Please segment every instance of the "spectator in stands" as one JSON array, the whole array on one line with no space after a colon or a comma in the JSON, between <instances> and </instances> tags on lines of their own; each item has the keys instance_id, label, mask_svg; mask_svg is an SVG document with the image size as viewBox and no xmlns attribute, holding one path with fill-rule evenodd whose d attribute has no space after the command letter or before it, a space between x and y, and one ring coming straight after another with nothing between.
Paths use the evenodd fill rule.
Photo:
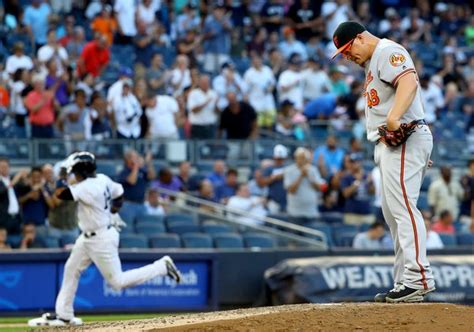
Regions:
<instances>
[{"instance_id":1,"label":"spectator in stands","mask_svg":"<svg viewBox=\"0 0 474 332\"><path fill-rule=\"evenodd\" d=\"M451 174L451 168L447 166L442 166L440 169L441 177L431 183L428 190L428 203L434 213L434 215L439 216L443 210L448 210L451 214L455 221L459 215L460 202L463 198L464 193L459 182L453 180Z\"/></svg>"},{"instance_id":2,"label":"spectator in stands","mask_svg":"<svg viewBox=\"0 0 474 332\"><path fill-rule=\"evenodd\" d=\"M48 192L48 193L52 194L55 192L56 186L56 178L54 173L54 169L53 165L49 164L44 164L41 168L43 177L45 182L45 188Z\"/></svg>"},{"instance_id":3,"label":"spectator in stands","mask_svg":"<svg viewBox=\"0 0 474 332\"><path fill-rule=\"evenodd\" d=\"M302 61L306 61L308 56L307 55L306 49L303 43L295 39L295 31L291 27L287 26L283 28L283 33L284 41L280 42L279 47L280 51L285 59L289 59L291 55L295 54L299 55Z\"/></svg>"},{"instance_id":4,"label":"spectator in stands","mask_svg":"<svg viewBox=\"0 0 474 332\"><path fill-rule=\"evenodd\" d=\"M87 131L88 129L86 125L86 132L85 136L90 137L95 140L101 140L109 138L112 136L112 131L107 111L107 105L105 100L99 92L94 92L91 97L90 108L90 122L91 120L90 135Z\"/></svg>"},{"instance_id":5,"label":"spectator in stands","mask_svg":"<svg viewBox=\"0 0 474 332\"><path fill-rule=\"evenodd\" d=\"M78 75L82 76L89 73L95 77L99 77L108 64L110 59L110 51L107 44L107 40L105 36L97 34L95 39L92 41L87 43L84 47L80 57L77 62Z\"/></svg>"},{"instance_id":6,"label":"spectator in stands","mask_svg":"<svg viewBox=\"0 0 474 332\"><path fill-rule=\"evenodd\" d=\"M279 100L281 104L284 100L288 100L293 103L295 108L299 111L303 111L303 77L300 71L302 63L301 57L295 53L290 56L288 63L288 69L282 72L278 80L278 84Z\"/></svg>"},{"instance_id":7,"label":"spectator in stands","mask_svg":"<svg viewBox=\"0 0 474 332\"><path fill-rule=\"evenodd\" d=\"M8 233L6 229L2 227L0 227L0 251L6 251L11 250L11 248L9 244L7 243L7 239Z\"/></svg>"},{"instance_id":8,"label":"spectator in stands","mask_svg":"<svg viewBox=\"0 0 474 332\"><path fill-rule=\"evenodd\" d=\"M118 44L126 45L132 43L132 38L137 34L136 25L136 12L137 6L135 0L116 0L114 6L115 17L117 18L118 26L118 34L115 41Z\"/></svg>"},{"instance_id":9,"label":"spectator in stands","mask_svg":"<svg viewBox=\"0 0 474 332\"><path fill-rule=\"evenodd\" d=\"M440 212L436 222L432 225L431 229L435 232L439 234L455 234L456 230L453 224L454 220L454 218L452 214L449 210L444 210Z\"/></svg>"},{"instance_id":10,"label":"spectator in stands","mask_svg":"<svg viewBox=\"0 0 474 332\"><path fill-rule=\"evenodd\" d=\"M218 110L216 105L217 103L218 96L216 92L210 88L209 76L203 74L199 79L199 87L191 91L188 97L187 106L189 113L189 121L191 125L191 139L211 139L215 137L216 133L216 125L218 118Z\"/></svg>"},{"instance_id":11,"label":"spectator in stands","mask_svg":"<svg viewBox=\"0 0 474 332\"><path fill-rule=\"evenodd\" d=\"M147 84L149 91L155 95L164 95L165 93L166 72L166 68L163 64L163 58L161 54L156 53L152 56L150 68L147 68L146 74L146 78Z\"/></svg>"},{"instance_id":12,"label":"spectator in stands","mask_svg":"<svg viewBox=\"0 0 474 332\"><path fill-rule=\"evenodd\" d=\"M212 183L212 182L207 179L203 179L199 185L198 198L212 203L217 203L217 200L214 193L214 187ZM199 209L200 209L207 212L215 212L213 208L209 207L204 204L199 204Z\"/></svg>"},{"instance_id":13,"label":"spectator in stands","mask_svg":"<svg viewBox=\"0 0 474 332\"><path fill-rule=\"evenodd\" d=\"M154 51L153 46L156 36L155 34L150 33L147 29L146 23L142 21L137 21L137 33L134 37L133 40L135 48L136 59L135 62L145 67L146 68L150 66L150 61Z\"/></svg>"},{"instance_id":14,"label":"spectator in stands","mask_svg":"<svg viewBox=\"0 0 474 332\"><path fill-rule=\"evenodd\" d=\"M279 33L284 21L285 12L285 8L282 0L272 0L266 1L261 9L260 14L260 18L261 22L269 33L275 32Z\"/></svg>"},{"instance_id":15,"label":"spectator in stands","mask_svg":"<svg viewBox=\"0 0 474 332\"><path fill-rule=\"evenodd\" d=\"M444 245L440 237L437 232L433 231L430 218L430 214L424 213L422 212L424 219L426 229L427 233L426 246L427 249L443 249Z\"/></svg>"},{"instance_id":16,"label":"spectator in stands","mask_svg":"<svg viewBox=\"0 0 474 332\"><path fill-rule=\"evenodd\" d=\"M124 204L122 210L130 213L133 219L143 214L143 205L145 198L145 192L149 182L155 179L156 175L156 172L152 162L152 154L148 153L145 158L143 163L141 162L139 154L136 151L131 149L125 152L124 157L124 167L117 177L118 178L118 182L122 184L124 188Z\"/></svg>"},{"instance_id":17,"label":"spectator in stands","mask_svg":"<svg viewBox=\"0 0 474 332\"><path fill-rule=\"evenodd\" d=\"M218 138L223 137L223 132L225 131L227 139L254 139L258 138L257 116L255 111L252 106L245 102L239 100L234 92L228 92L227 95L228 105L221 114L220 123L218 134Z\"/></svg>"},{"instance_id":18,"label":"spectator in stands","mask_svg":"<svg viewBox=\"0 0 474 332\"><path fill-rule=\"evenodd\" d=\"M54 91L45 90L44 85L44 78L37 73L32 79L34 90L29 93L24 100L25 105L29 112L29 118L31 125L31 136L34 138L54 138L54 131L53 127L55 115L54 112Z\"/></svg>"},{"instance_id":19,"label":"spectator in stands","mask_svg":"<svg viewBox=\"0 0 474 332\"><path fill-rule=\"evenodd\" d=\"M352 225L371 224L373 223L375 218L372 212L370 200L370 196L374 194L374 187L371 175L365 172L362 166L362 157L357 154L351 154L349 159L350 161L349 173L341 178L341 188L345 199L344 212L344 223Z\"/></svg>"},{"instance_id":20,"label":"spectator in stands","mask_svg":"<svg viewBox=\"0 0 474 332\"><path fill-rule=\"evenodd\" d=\"M222 64L228 60L230 51L230 33L232 29L232 23L229 16L225 15L225 6L221 4L217 4L212 10L212 14L207 16L205 20L203 29L204 37L204 62L203 67L206 72L216 73L221 64Z\"/></svg>"},{"instance_id":21,"label":"spectator in stands","mask_svg":"<svg viewBox=\"0 0 474 332\"><path fill-rule=\"evenodd\" d=\"M181 191L182 186L181 182L178 177L174 175L169 168L161 168L158 173L158 180L151 182L150 187L157 189L163 189L174 192L178 192ZM170 197L169 193L161 193L161 197Z\"/></svg>"},{"instance_id":22,"label":"spectator in stands","mask_svg":"<svg viewBox=\"0 0 474 332\"><path fill-rule=\"evenodd\" d=\"M147 32L151 33L156 23L156 16L157 6L155 5L156 1L148 0L141 0L137 7L136 19L137 29L139 30L138 25L143 24Z\"/></svg>"},{"instance_id":23,"label":"spectator in stands","mask_svg":"<svg viewBox=\"0 0 474 332\"><path fill-rule=\"evenodd\" d=\"M81 90L76 90L74 93L74 102L62 109L58 119L58 127L64 134L64 139L81 140L85 140L87 132L91 133L90 129L92 125L91 120L91 112L87 104L85 91Z\"/></svg>"},{"instance_id":24,"label":"spectator in stands","mask_svg":"<svg viewBox=\"0 0 474 332\"><path fill-rule=\"evenodd\" d=\"M253 176L252 180L249 181L248 186L251 196L266 197L268 197L268 186L266 186L262 185L263 181L262 182L263 177L262 170L260 169L256 169Z\"/></svg>"},{"instance_id":25,"label":"spectator in stands","mask_svg":"<svg viewBox=\"0 0 474 332\"><path fill-rule=\"evenodd\" d=\"M191 31L195 31L195 30L200 28L201 21L200 17L197 13L196 7L193 3L189 3L183 7L183 12L177 16L176 23L176 27L178 38L184 36L187 32Z\"/></svg>"},{"instance_id":26,"label":"spectator in stands","mask_svg":"<svg viewBox=\"0 0 474 332\"><path fill-rule=\"evenodd\" d=\"M229 105L229 101L227 98L228 92L233 92L237 98L238 101L246 100L247 88L245 82L240 75L235 69L234 64L228 61L221 65L221 73L213 79L212 86L214 91L218 94L218 98L217 105L218 109L222 111Z\"/></svg>"},{"instance_id":27,"label":"spectator in stands","mask_svg":"<svg viewBox=\"0 0 474 332\"><path fill-rule=\"evenodd\" d=\"M284 170L286 166L286 160L288 156L288 149L284 146L278 143L273 150L273 155L274 165L262 169L263 177L260 182L261 186L268 186L268 210L273 214L286 211L287 205L287 195L283 184Z\"/></svg>"},{"instance_id":28,"label":"spectator in stands","mask_svg":"<svg viewBox=\"0 0 474 332\"><path fill-rule=\"evenodd\" d=\"M323 178L328 178L341 170L343 166L344 154L344 150L337 146L338 142L336 137L332 135L329 135L326 140L326 145L316 148L314 152L314 156L313 163L317 166L319 171Z\"/></svg>"},{"instance_id":29,"label":"spectator in stands","mask_svg":"<svg viewBox=\"0 0 474 332\"><path fill-rule=\"evenodd\" d=\"M44 248L46 248L46 245L42 239L37 237L37 227L32 223L27 223L23 225L22 235L23 235L20 245L20 249Z\"/></svg>"},{"instance_id":30,"label":"spectator in stands","mask_svg":"<svg viewBox=\"0 0 474 332\"><path fill-rule=\"evenodd\" d=\"M152 138L156 138L179 139L177 124L180 110L176 99L170 96L150 94L148 102L148 105L145 112L149 123L149 129L147 137Z\"/></svg>"},{"instance_id":31,"label":"spectator in stands","mask_svg":"<svg viewBox=\"0 0 474 332\"><path fill-rule=\"evenodd\" d=\"M112 11L112 7L109 4L103 5L99 15L92 20L91 24L91 28L94 32L99 34L105 36L108 45L112 45L113 41L113 37L116 32L118 28L115 18L111 15Z\"/></svg>"},{"instance_id":32,"label":"spectator in stands","mask_svg":"<svg viewBox=\"0 0 474 332\"><path fill-rule=\"evenodd\" d=\"M472 220L469 220L471 215L471 204L474 200L474 159L468 160L468 173L463 176L460 181L464 194L461 203L460 211L461 221L465 221L466 224L474 223Z\"/></svg>"},{"instance_id":33,"label":"spectator in stands","mask_svg":"<svg viewBox=\"0 0 474 332\"><path fill-rule=\"evenodd\" d=\"M176 97L182 94L184 89L185 88L191 85L191 75L189 67L189 58L185 55L179 55L176 60L176 66L171 72L170 82L172 95Z\"/></svg>"},{"instance_id":34,"label":"spectator in stands","mask_svg":"<svg viewBox=\"0 0 474 332\"><path fill-rule=\"evenodd\" d=\"M303 88L303 96L305 101L308 102L313 100L320 96L324 93L331 91L331 82L328 76L321 66L321 59L314 56L308 59L307 68L302 72Z\"/></svg>"},{"instance_id":35,"label":"spectator in stands","mask_svg":"<svg viewBox=\"0 0 474 332\"><path fill-rule=\"evenodd\" d=\"M31 58L27 55L25 55L24 50L24 42L18 41L13 45L12 50L13 54L8 57L6 61L5 69L7 73L13 76L18 69L24 69L28 71L33 69L33 62Z\"/></svg>"},{"instance_id":36,"label":"spectator in stands","mask_svg":"<svg viewBox=\"0 0 474 332\"><path fill-rule=\"evenodd\" d=\"M56 69L57 70L56 74L60 77L63 73L68 65L68 54L65 48L58 43L55 30L49 29L47 36L47 44L39 48L37 55L38 61L45 66L48 61L53 60L55 61L57 66Z\"/></svg>"},{"instance_id":37,"label":"spectator in stands","mask_svg":"<svg viewBox=\"0 0 474 332\"><path fill-rule=\"evenodd\" d=\"M422 93L422 98L424 99L424 103L423 103L425 111L425 120L428 124L432 124L436 121L437 117L441 110L444 106L444 101L442 91L440 87L430 81L429 75L424 74L420 79L420 85Z\"/></svg>"},{"instance_id":38,"label":"spectator in stands","mask_svg":"<svg viewBox=\"0 0 474 332\"><path fill-rule=\"evenodd\" d=\"M179 39L176 43L177 50L178 54L187 56L189 60L190 64L190 68L196 68L198 65L197 57L198 57L201 50L202 40L203 42L203 35L199 34L199 30L190 29L186 32L184 36Z\"/></svg>"},{"instance_id":39,"label":"spectator in stands","mask_svg":"<svg viewBox=\"0 0 474 332\"><path fill-rule=\"evenodd\" d=\"M350 89L349 85L345 81L348 71L347 67L340 65L336 66L332 66L329 72L329 77L331 81L331 92L337 96L342 96L346 95L350 93Z\"/></svg>"},{"instance_id":40,"label":"spectator in stands","mask_svg":"<svg viewBox=\"0 0 474 332\"><path fill-rule=\"evenodd\" d=\"M133 83L131 79L127 79L122 82L122 90L121 94L116 96L112 99L111 106L114 117L113 118L116 129L117 138L124 139L136 139L140 137L141 131L140 119L142 114L142 109L138 100L132 92Z\"/></svg>"},{"instance_id":41,"label":"spectator in stands","mask_svg":"<svg viewBox=\"0 0 474 332\"><path fill-rule=\"evenodd\" d=\"M275 121L276 113L276 107L273 92L276 82L273 72L269 67L263 64L261 56L255 53L252 57L252 66L244 73L244 80L248 90L248 100L250 104L255 110L257 112L258 120L258 126L262 128L271 129Z\"/></svg>"},{"instance_id":42,"label":"spectator in stands","mask_svg":"<svg viewBox=\"0 0 474 332\"><path fill-rule=\"evenodd\" d=\"M149 188L146 195L145 208L145 214L147 215L158 216L162 216L166 214L166 212L162 203L162 199L159 194L158 190L155 188Z\"/></svg>"},{"instance_id":43,"label":"spectator in stands","mask_svg":"<svg viewBox=\"0 0 474 332\"><path fill-rule=\"evenodd\" d=\"M319 192L324 190L325 183L315 167L311 165L311 153L307 148L298 147L294 153L295 163L289 166L284 169L284 187L287 191L287 213L290 221L296 224L303 225L313 222L319 216L318 205L320 199Z\"/></svg>"},{"instance_id":44,"label":"spectator in stands","mask_svg":"<svg viewBox=\"0 0 474 332\"><path fill-rule=\"evenodd\" d=\"M27 138L28 113L25 107L24 103L23 96L28 85L30 85L31 76L28 70L19 68L13 75L12 81L10 81L10 109L14 116L14 124L15 138Z\"/></svg>"},{"instance_id":45,"label":"spectator in stands","mask_svg":"<svg viewBox=\"0 0 474 332\"><path fill-rule=\"evenodd\" d=\"M42 230L46 230L46 219L48 215L48 209L54 207L54 202L52 196L46 189L44 180L41 168L37 167L33 167L29 175L28 182L23 182L21 186L19 186L17 190L18 194L18 198L21 208L24 222L29 223L34 223L37 227L41 227Z\"/></svg>"},{"instance_id":46,"label":"spectator in stands","mask_svg":"<svg viewBox=\"0 0 474 332\"><path fill-rule=\"evenodd\" d=\"M51 9L49 5L45 1L41 0L32 0L31 5L27 6L24 13L23 18L23 22L26 26L28 30L28 33L34 37L34 41L37 49L46 44L47 40L48 22L48 18L51 13Z\"/></svg>"},{"instance_id":47,"label":"spectator in stands","mask_svg":"<svg viewBox=\"0 0 474 332\"><path fill-rule=\"evenodd\" d=\"M215 194L216 200L221 203L226 204L229 198L235 194L238 187L238 173L236 169L230 169L227 171L224 183L216 187Z\"/></svg>"},{"instance_id":48,"label":"spectator in stands","mask_svg":"<svg viewBox=\"0 0 474 332\"><path fill-rule=\"evenodd\" d=\"M53 90L55 99L58 102L59 106L66 106L69 102L69 90L70 86L68 83L69 78L67 72L65 72L60 76L58 76L57 63L54 59L50 59L46 64L46 67L48 71L48 75L46 76L45 83L45 88L48 90Z\"/></svg>"},{"instance_id":49,"label":"spectator in stands","mask_svg":"<svg viewBox=\"0 0 474 332\"><path fill-rule=\"evenodd\" d=\"M264 197L252 196L250 193L248 184L240 184L235 194L228 199L226 206L230 211L228 213L228 217L236 220L246 224L258 225L263 223L262 219L266 217L267 212L264 206ZM233 210L238 210L234 212L242 212L239 214L233 213Z\"/></svg>"},{"instance_id":50,"label":"spectator in stands","mask_svg":"<svg viewBox=\"0 0 474 332\"><path fill-rule=\"evenodd\" d=\"M85 32L83 27L79 26L75 26L77 27L74 27L73 38L67 43L66 48L67 54L68 52L69 62L73 65L75 65L83 50L86 44Z\"/></svg>"},{"instance_id":51,"label":"spectator in stands","mask_svg":"<svg viewBox=\"0 0 474 332\"><path fill-rule=\"evenodd\" d=\"M225 161L221 160L216 160L213 165L213 170L207 177L207 178L212 184L215 188L216 188L224 184L225 180L226 166Z\"/></svg>"},{"instance_id":52,"label":"spectator in stands","mask_svg":"<svg viewBox=\"0 0 474 332\"><path fill-rule=\"evenodd\" d=\"M10 169L9 160L6 158L0 158L0 227L5 229L10 233L19 233L21 220L20 207L15 190L15 187L20 180L27 175L27 171L19 171L12 179L10 176Z\"/></svg>"},{"instance_id":53,"label":"spectator in stands","mask_svg":"<svg viewBox=\"0 0 474 332\"><path fill-rule=\"evenodd\" d=\"M371 224L368 231L359 233L356 235L353 241L353 249L366 249L375 250L386 249L383 245L382 240L385 235L385 231L384 224L380 222L376 222Z\"/></svg>"},{"instance_id":54,"label":"spectator in stands","mask_svg":"<svg viewBox=\"0 0 474 332\"><path fill-rule=\"evenodd\" d=\"M186 192L188 191L190 183L191 171L191 164L187 161L182 161L179 165L177 178L178 178L181 183L181 191Z\"/></svg>"}]
</instances>

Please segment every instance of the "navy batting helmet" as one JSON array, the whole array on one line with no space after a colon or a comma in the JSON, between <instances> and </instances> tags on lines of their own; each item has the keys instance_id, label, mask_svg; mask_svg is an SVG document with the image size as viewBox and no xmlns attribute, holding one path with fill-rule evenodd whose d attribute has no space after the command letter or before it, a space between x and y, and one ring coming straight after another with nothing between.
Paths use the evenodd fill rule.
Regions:
<instances>
[{"instance_id":1,"label":"navy batting helmet","mask_svg":"<svg viewBox=\"0 0 474 332\"><path fill-rule=\"evenodd\" d=\"M87 152L76 152L68 157L68 173L72 173L76 175L77 174L84 178L91 177L95 176L96 166L95 156L91 153Z\"/></svg>"}]
</instances>

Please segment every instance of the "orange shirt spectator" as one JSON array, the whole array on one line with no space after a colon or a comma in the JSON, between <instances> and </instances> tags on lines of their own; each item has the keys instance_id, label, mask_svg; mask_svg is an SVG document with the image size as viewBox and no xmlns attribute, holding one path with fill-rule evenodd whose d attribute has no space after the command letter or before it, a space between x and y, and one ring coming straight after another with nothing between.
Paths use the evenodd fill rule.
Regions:
<instances>
[{"instance_id":1,"label":"orange shirt spectator","mask_svg":"<svg viewBox=\"0 0 474 332\"><path fill-rule=\"evenodd\" d=\"M80 57L78 61L78 74L82 76L88 73L92 74L95 77L100 76L101 72L107 65L110 59L110 51L107 46L106 37L101 35L95 40L90 42L85 45Z\"/></svg>"},{"instance_id":2,"label":"orange shirt spectator","mask_svg":"<svg viewBox=\"0 0 474 332\"><path fill-rule=\"evenodd\" d=\"M9 105L9 94L7 90L4 86L0 85L0 107L2 107L7 108Z\"/></svg>"},{"instance_id":3,"label":"orange shirt spectator","mask_svg":"<svg viewBox=\"0 0 474 332\"><path fill-rule=\"evenodd\" d=\"M105 36L109 45L112 45L113 41L113 37L115 32L117 29L117 23L115 19L110 17L108 18L103 16L103 15L97 17L92 21L91 25L91 29L95 32Z\"/></svg>"}]
</instances>

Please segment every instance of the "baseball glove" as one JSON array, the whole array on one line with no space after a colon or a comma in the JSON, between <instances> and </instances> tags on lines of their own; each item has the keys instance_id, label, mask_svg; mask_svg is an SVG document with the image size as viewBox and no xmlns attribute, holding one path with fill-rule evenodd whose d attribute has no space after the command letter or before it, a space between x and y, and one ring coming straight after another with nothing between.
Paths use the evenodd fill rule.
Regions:
<instances>
[{"instance_id":1,"label":"baseball glove","mask_svg":"<svg viewBox=\"0 0 474 332\"><path fill-rule=\"evenodd\" d=\"M382 142L388 146L393 147L397 147L405 143L413 132L415 131L417 125L416 121L408 123L402 123L398 129L394 131L389 130L386 125L378 126L378 130L380 137L381 142Z\"/></svg>"}]
</instances>

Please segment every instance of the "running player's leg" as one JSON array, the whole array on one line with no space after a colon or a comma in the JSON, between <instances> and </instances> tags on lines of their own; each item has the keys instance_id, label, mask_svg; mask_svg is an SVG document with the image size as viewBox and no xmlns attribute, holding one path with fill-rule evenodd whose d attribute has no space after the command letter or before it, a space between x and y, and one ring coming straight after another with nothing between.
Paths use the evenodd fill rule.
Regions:
<instances>
[{"instance_id":1,"label":"running player's leg","mask_svg":"<svg viewBox=\"0 0 474 332\"><path fill-rule=\"evenodd\" d=\"M111 228L99 237L94 238L91 249L89 251L92 260L112 288L119 289L124 288L140 284L157 276L176 275L180 278L179 273L169 257L165 256L151 264L139 268L126 271L122 271L121 264L118 253L119 235L115 228ZM175 274L169 269L174 269Z\"/></svg>"},{"instance_id":2,"label":"running player's leg","mask_svg":"<svg viewBox=\"0 0 474 332\"><path fill-rule=\"evenodd\" d=\"M60 291L56 300L55 309L57 315L62 319L67 320L71 320L74 316L73 304L77 289L81 273L92 263L84 244L85 239L82 234L77 240L65 265L63 279Z\"/></svg>"}]
</instances>

